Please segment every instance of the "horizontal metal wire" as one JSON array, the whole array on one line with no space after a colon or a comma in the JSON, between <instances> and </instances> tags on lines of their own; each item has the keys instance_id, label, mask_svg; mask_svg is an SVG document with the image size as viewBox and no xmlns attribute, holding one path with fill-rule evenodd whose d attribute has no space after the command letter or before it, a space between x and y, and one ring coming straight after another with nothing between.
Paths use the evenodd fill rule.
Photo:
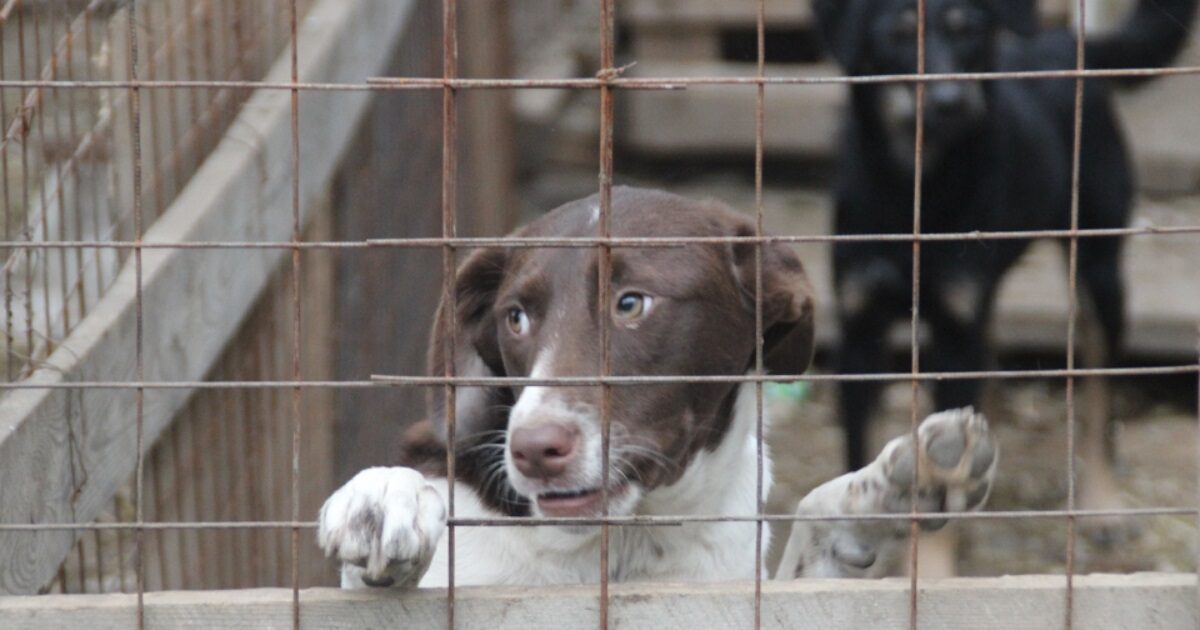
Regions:
<instances>
[{"instance_id":1,"label":"horizontal metal wire","mask_svg":"<svg viewBox=\"0 0 1200 630\"><path fill-rule=\"evenodd\" d=\"M679 526L690 523L736 522L815 522L950 520L1002 520L1075 517L1080 518L1096 518L1122 516L1152 517L1198 515L1200 509L1192 507L1143 507L1137 508L1090 510L1019 510L976 512L922 512L847 514L675 515L646 515L602 518L588 517L495 517L485 518L459 517L448 519L450 525L465 527L597 526L604 524L623 526ZM203 529L218 530L241 529L315 529L319 524L314 521L180 521L139 523L127 522L0 524L0 531L27 532L74 530L174 530Z\"/></svg>"},{"instance_id":2,"label":"horizontal metal wire","mask_svg":"<svg viewBox=\"0 0 1200 630\"><path fill-rule=\"evenodd\" d=\"M367 79L368 85L402 89L511 89L515 88L552 89L572 89L609 87L631 89L680 89L688 86L711 85L812 85L837 84L919 83L963 81L1014 80L1143 77L1200 74L1200 65L1161 68L1057 70L974 72L919 74L800 76L785 77L727 76L630 78L552 79L460 79L393 77L373 77Z\"/></svg>"},{"instance_id":3,"label":"horizontal metal wire","mask_svg":"<svg viewBox=\"0 0 1200 630\"><path fill-rule=\"evenodd\" d=\"M1054 238L1118 237L1127 236L1200 234L1200 225L1174 226L1150 226L1122 228L1000 231L978 231L947 233L898 233L783 235L708 237L459 237L388 238L351 241L197 241L174 243L147 241L65 240L29 241L0 241L0 248L29 249L306 249L416 248L437 248L447 246L465 248L481 247L498 248L584 248L602 246L632 248L678 247L687 245L852 242L914 242L1012 240Z\"/></svg>"},{"instance_id":4,"label":"horizontal metal wire","mask_svg":"<svg viewBox=\"0 0 1200 630\"><path fill-rule=\"evenodd\" d=\"M322 249L397 248L481 247L498 248L584 248L601 246L635 248L676 247L701 244L757 244L780 243L958 241L1017 240L1022 239L1108 237L1157 235L1183 235L1200 233L1200 225L1174 226L1149 226L1068 230L1066 229L1006 231L977 231L946 233L901 233L778 235L713 237L461 237L386 238L351 241L197 241L174 243L147 241L66 240L28 241L0 241L0 248L27 249Z\"/></svg>"},{"instance_id":5,"label":"horizontal metal wire","mask_svg":"<svg viewBox=\"0 0 1200 630\"><path fill-rule=\"evenodd\" d=\"M347 83L235 80L1 80L0 89L135 89L144 90L181 89L255 89L285 91L365 91L465 89L598 89L602 87L647 90L676 90L694 86L717 85L796 85L914 83L1004 80L1138 78L1200 74L1200 66L1158 68L1015 71L845 76L733 76L647 77L643 78L607 77L552 79L476 79L425 77L371 77L360 83Z\"/></svg>"},{"instance_id":6,"label":"horizontal metal wire","mask_svg":"<svg viewBox=\"0 0 1200 630\"><path fill-rule=\"evenodd\" d=\"M136 381L22 382L0 383L0 390L23 389L221 389L360 388L406 386L507 387L512 386L627 386L695 383L745 383L838 382L855 381L894 382L990 379L1014 379L1074 377L1153 376L1199 373L1200 364L1184 364L1169 366L978 371L974 372L873 373L863 374L667 375L610 376L584 376L543 378L521 377L455 377L372 375L371 380L301 380L225 381Z\"/></svg>"}]
</instances>

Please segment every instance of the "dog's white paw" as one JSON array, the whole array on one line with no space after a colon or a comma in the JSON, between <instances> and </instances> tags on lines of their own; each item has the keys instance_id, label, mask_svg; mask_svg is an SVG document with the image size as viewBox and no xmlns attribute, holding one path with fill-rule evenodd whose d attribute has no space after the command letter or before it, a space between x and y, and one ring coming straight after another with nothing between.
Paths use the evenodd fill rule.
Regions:
<instances>
[{"instance_id":1,"label":"dog's white paw","mask_svg":"<svg viewBox=\"0 0 1200 630\"><path fill-rule=\"evenodd\" d=\"M810 492L799 504L798 515L859 515L877 513L903 513L912 510L912 479L917 475L917 509L922 512L977 510L984 505L994 481L998 451L988 432L986 419L969 408L941 412L928 417L919 427L916 447L910 434L891 440L872 464L826 483ZM909 526L906 520L850 520L842 521L796 521L776 575L782 578L801 577L880 577L896 572L904 553ZM925 519L920 526L931 531L945 525L946 519Z\"/></svg>"},{"instance_id":2,"label":"dog's white paw","mask_svg":"<svg viewBox=\"0 0 1200 630\"><path fill-rule=\"evenodd\" d=\"M342 560L342 588L395 586L403 588L416 586L430 564L446 522L446 513L442 497L418 471L403 467L364 469L329 497L321 508L318 529L318 543L328 556Z\"/></svg>"}]
</instances>

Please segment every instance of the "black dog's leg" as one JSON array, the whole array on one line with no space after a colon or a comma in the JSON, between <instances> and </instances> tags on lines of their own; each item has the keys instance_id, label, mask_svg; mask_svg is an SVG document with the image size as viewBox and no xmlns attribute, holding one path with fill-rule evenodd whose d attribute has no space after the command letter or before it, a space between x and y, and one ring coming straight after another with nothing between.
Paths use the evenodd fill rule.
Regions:
<instances>
[{"instance_id":1,"label":"black dog's leg","mask_svg":"<svg viewBox=\"0 0 1200 630\"><path fill-rule=\"evenodd\" d=\"M885 371L887 363L887 335L890 325L903 314L897 309L899 293L906 285L902 274L883 259L858 258L850 269L836 269L839 316L842 329L838 369L839 374L860 374ZM847 470L856 470L864 466L867 460L867 432L869 420L877 405L882 383L863 381L844 381L839 388L842 420L846 438L845 451Z\"/></svg>"},{"instance_id":2,"label":"black dog's leg","mask_svg":"<svg viewBox=\"0 0 1200 630\"><path fill-rule=\"evenodd\" d=\"M1113 366L1117 363L1124 325L1124 289L1120 274L1120 240L1103 238L1080 239L1078 265L1080 285L1076 346L1082 367L1092 368ZM1115 449L1111 383L1107 377L1092 376L1080 379L1078 389L1077 421L1081 428L1077 447L1082 463L1082 487L1078 505L1084 509L1105 510L1123 507L1124 502L1114 468ZM1088 539L1102 548L1109 548L1138 535L1141 530L1137 521L1115 517L1102 517L1084 522L1080 530Z\"/></svg>"},{"instance_id":3,"label":"black dog's leg","mask_svg":"<svg viewBox=\"0 0 1200 630\"><path fill-rule=\"evenodd\" d=\"M1113 238L1089 238L1080 240L1078 254L1078 273L1103 335L1104 353L1103 366L1111 366L1117 362L1123 341L1125 322L1125 291L1120 269L1121 240Z\"/></svg>"},{"instance_id":4,"label":"black dog's leg","mask_svg":"<svg viewBox=\"0 0 1200 630\"><path fill-rule=\"evenodd\" d=\"M886 363L885 338L889 322L878 312L871 312L852 319L842 319L844 328L838 372L842 374L861 374L882 371ZM843 426L845 431L845 458L847 470L857 470L865 464L867 449L867 434L868 422L877 405L882 383L869 381L846 381L840 383L839 391Z\"/></svg>"},{"instance_id":5,"label":"black dog's leg","mask_svg":"<svg viewBox=\"0 0 1200 630\"><path fill-rule=\"evenodd\" d=\"M932 334L932 343L925 362L926 370L936 372L972 372L984 369L987 359L986 331L993 284L981 273L932 283L930 299L923 300L923 309ZM934 400L937 411L969 406L978 406L983 384L980 379L949 379L935 383Z\"/></svg>"}]
</instances>

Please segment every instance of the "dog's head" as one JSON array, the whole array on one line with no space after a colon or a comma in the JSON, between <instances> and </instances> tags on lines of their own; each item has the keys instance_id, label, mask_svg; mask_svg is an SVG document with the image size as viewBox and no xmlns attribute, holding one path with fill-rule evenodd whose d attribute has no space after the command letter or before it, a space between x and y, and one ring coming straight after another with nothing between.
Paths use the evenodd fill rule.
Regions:
<instances>
[{"instance_id":1,"label":"dog's head","mask_svg":"<svg viewBox=\"0 0 1200 630\"><path fill-rule=\"evenodd\" d=\"M829 51L849 74L916 74L919 18L916 0L814 0L814 10ZM925 18L925 71L934 74L995 71L996 41L1005 34L1029 35L1037 29L1036 0L927 0ZM978 81L939 81L926 84L924 119L926 141L933 154L981 122L986 115L985 85ZM878 91L877 112L889 141L894 160L912 166L916 111L915 83L890 83L864 88Z\"/></svg>"},{"instance_id":2,"label":"dog's head","mask_svg":"<svg viewBox=\"0 0 1200 630\"><path fill-rule=\"evenodd\" d=\"M452 347L457 376L563 377L602 374L601 327L607 328L611 375L742 375L755 366L755 244L720 244L612 249L610 303L599 307L599 252L594 248L493 248L474 251L457 270L455 312L444 301L437 314L430 355L430 371L441 374L446 354ZM459 469L492 506L510 513L585 516L601 513L601 387L530 386L506 388L459 387L455 407ZM731 419L737 384L662 383L649 385L614 385L608 390L610 429L609 513L630 514L647 491L676 482L696 453L719 446ZM811 360L813 332L812 290L797 257L785 244L762 245L762 308L765 365L776 373L801 373ZM752 236L756 230L748 219L716 202L698 202L662 192L616 187L609 222L613 236L662 237L711 237ZM526 237L586 237L598 234L598 199L594 196L562 206L516 233ZM434 389L430 398L434 424L444 440L445 409L443 392Z\"/></svg>"}]
</instances>

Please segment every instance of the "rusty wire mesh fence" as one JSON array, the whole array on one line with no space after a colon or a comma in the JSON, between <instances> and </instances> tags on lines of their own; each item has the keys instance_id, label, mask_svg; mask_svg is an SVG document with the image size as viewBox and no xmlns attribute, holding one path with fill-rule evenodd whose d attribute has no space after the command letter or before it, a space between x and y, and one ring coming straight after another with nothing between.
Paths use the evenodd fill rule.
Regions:
<instances>
[{"instance_id":1,"label":"rusty wire mesh fence","mask_svg":"<svg viewBox=\"0 0 1200 630\"><path fill-rule=\"evenodd\" d=\"M456 388L475 386L587 386L601 388L606 401L612 388L667 382L756 383L759 464L763 455L763 385L774 382L863 380L911 384L911 431L916 437L921 384L951 379L1063 379L1066 384L1068 493L1066 509L937 514L948 519L1060 519L1067 525L1065 627L1072 627L1073 531L1080 519L1102 516L1198 515L1195 507L1147 507L1102 511L1077 509L1075 486L1075 384L1080 378L1199 374L1196 363L1152 367L1076 368L1076 259L1079 239L1198 233L1200 225L1130 227L1088 230L1078 228L1078 176L1083 83L1096 77L1200 74L1197 67L1085 70L1082 45L1073 70L926 75L924 63L924 0L918 0L918 73L902 76L765 76L766 0L757 0L755 75L630 78L616 60L615 0L598 0L599 72L591 78L543 79L460 76L459 1L443 0L441 8L441 76L363 77L359 82L300 82L298 27L312 1L172 0L9 0L0 10L0 116L4 213L5 395L21 389L124 390L133 397L137 431L133 480L115 494L106 515L94 522L11 522L0 524L0 534L72 531L80 537L46 591L137 592L139 626L143 618L141 595L148 589L277 584L293 588L292 623L300 626L300 587L327 579L311 548L312 508L301 500L307 457L306 395L349 390L433 387L445 391L449 441L454 442ZM302 254L324 251L423 249L441 254L442 291L453 303L453 273L462 251L480 247L563 247L596 249L600 260L597 288L602 317L609 302L612 253L615 249L715 243L825 243L843 241L911 242L913 271L910 370L894 374L765 374L762 355L761 259L756 274L757 345L754 373L743 376L612 376L605 327L601 326L602 373L591 378L478 378L457 376L449 361L441 374L424 376L366 375L354 380L310 375L302 326L333 326L305 306L304 292L330 290L330 278L314 280L303 273ZM1074 80L1075 91L1071 228L1015 232L921 233L924 88L933 81ZM859 235L767 235L762 231L766 90L803 90L808 84L915 83L918 104L912 233ZM756 91L754 173L756 235L730 238L614 238L609 232L614 166L615 102L625 90L679 90L708 85L733 85ZM460 101L473 91L588 90L599 93L598 232L591 238L460 237ZM350 240L333 239L329 229L301 222L301 132L308 125L300 94L308 92L416 92L440 95L440 236L398 239L384 232ZM925 242L1056 238L1069 242L1070 291L1064 369L995 370L965 373L923 372L919 361L920 251ZM220 364L206 381L161 381L144 379L143 329L168 313L142 313L142 253L155 249L232 250L273 249L289 255L273 289L272 306L256 314L231 343L252 346L245 364ZM291 94L291 230L290 239L171 243L143 240L146 230L188 181L253 91L285 91ZM28 378L100 301L123 266L136 275L136 377L43 384ZM454 538L457 527L599 525L602 543L597 565L600 627L608 626L608 546L610 526L648 526L683 522L740 521L758 524L756 604L747 624L762 625L763 528L771 523L824 518L765 513L760 464L758 513L584 518L463 518L455 514L453 449L448 449L450 585L446 598L447 623L454 625ZM153 452L143 445L143 416L148 397L161 390L195 390L195 399ZM208 521L196 518L209 490L176 491L172 502L154 500L203 467L220 468L228 487L238 489ZM910 513L837 516L836 520L893 519L911 523L909 626L919 626L917 522L916 503ZM175 563L200 563L214 546L236 546L254 567L206 566L196 578L180 572ZM228 421L202 436L188 417L253 417L259 409L273 421L249 429ZM279 53L290 56L291 80L269 82L260 78ZM600 407L606 472L609 422L607 402ZM265 345L255 328L290 331ZM1080 41L1087 2L1077 1ZM270 477L270 497L264 491L255 476ZM213 431L239 436L222 442Z\"/></svg>"}]
</instances>

